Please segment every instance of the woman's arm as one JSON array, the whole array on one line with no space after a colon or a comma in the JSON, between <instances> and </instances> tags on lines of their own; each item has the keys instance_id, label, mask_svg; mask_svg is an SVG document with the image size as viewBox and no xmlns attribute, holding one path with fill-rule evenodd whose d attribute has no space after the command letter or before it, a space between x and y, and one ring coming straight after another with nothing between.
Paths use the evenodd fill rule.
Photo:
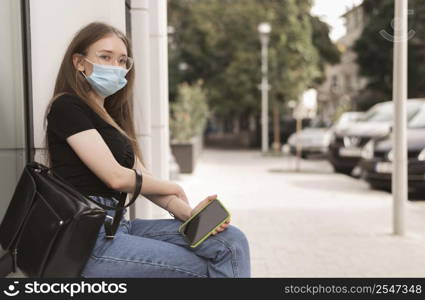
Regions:
<instances>
[{"instance_id":1,"label":"woman's arm","mask_svg":"<svg viewBox=\"0 0 425 300\"><path fill-rule=\"evenodd\" d=\"M192 209L189 204L187 198L184 199L180 198L173 194L167 195L149 194L151 195L143 195L148 199L158 206L172 213L174 216L183 221L185 221L190 217L190 213ZM142 174L146 174L150 176L153 176L151 172L147 169L144 166L137 157L133 166L134 169L142 170Z\"/></svg>"},{"instance_id":2,"label":"woman's arm","mask_svg":"<svg viewBox=\"0 0 425 300\"><path fill-rule=\"evenodd\" d=\"M181 187L176 184L169 181L156 178L147 174L142 172L142 179L143 179L141 192L144 196L154 194L162 195L179 194L181 189ZM135 186L135 174L133 170L121 166L116 169L116 179L115 184L111 188L115 190L123 192L130 193L134 192Z\"/></svg>"},{"instance_id":3,"label":"woman's arm","mask_svg":"<svg viewBox=\"0 0 425 300\"><path fill-rule=\"evenodd\" d=\"M135 161L133 167L133 169L137 169L141 171L143 173L141 174L146 174L153 177L155 176L140 162L140 161L136 156ZM189 202L186 195L184 191L181 187L179 187L180 189L179 193L176 194L177 196L178 197L189 205ZM148 194L147 196L149 196ZM158 196L160 196L159 194Z\"/></svg>"},{"instance_id":4,"label":"woman's arm","mask_svg":"<svg viewBox=\"0 0 425 300\"><path fill-rule=\"evenodd\" d=\"M191 213L192 209L189 204L184 201L175 195L150 195L147 198L160 207L171 213L178 219L182 221L185 221L190 218Z\"/></svg>"},{"instance_id":5,"label":"woman's arm","mask_svg":"<svg viewBox=\"0 0 425 300\"><path fill-rule=\"evenodd\" d=\"M90 129L79 132L68 137L66 140L77 155L90 170L110 188L118 191L130 193L134 192L135 186L135 175L134 170L124 167L118 163L107 145L100 134L96 129ZM179 195L184 194L182 188L178 185L169 181L158 179L151 175L142 173L143 180L141 194L147 195L152 194L167 195L174 194Z\"/></svg>"}]
</instances>

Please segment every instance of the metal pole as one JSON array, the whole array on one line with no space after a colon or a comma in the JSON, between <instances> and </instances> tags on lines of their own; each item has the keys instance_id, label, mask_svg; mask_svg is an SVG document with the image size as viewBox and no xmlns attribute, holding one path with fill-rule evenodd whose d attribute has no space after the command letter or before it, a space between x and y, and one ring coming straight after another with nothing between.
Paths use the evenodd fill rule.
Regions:
<instances>
[{"instance_id":1,"label":"metal pole","mask_svg":"<svg viewBox=\"0 0 425 300\"><path fill-rule=\"evenodd\" d=\"M393 145L394 152L392 182L393 206L393 233L396 235L405 235L405 207L407 199L408 188L407 181L407 149L406 126L407 126L406 115L407 87L407 0L396 0L395 3L394 37L393 76L393 100L394 104Z\"/></svg>"},{"instance_id":2,"label":"metal pole","mask_svg":"<svg viewBox=\"0 0 425 300\"><path fill-rule=\"evenodd\" d=\"M265 35L261 35L261 43L262 47L261 51L262 61L262 80L261 84L262 104L262 119L261 117L262 125L262 152L268 152L268 91L269 87L268 80L268 61L267 63L268 57L268 45L269 37Z\"/></svg>"},{"instance_id":3,"label":"metal pole","mask_svg":"<svg viewBox=\"0 0 425 300\"><path fill-rule=\"evenodd\" d=\"M296 171L298 172L300 168L299 166L300 164L300 158L302 149L302 145L299 138L302 127L302 119L299 115L296 119L296 135L297 139L296 146Z\"/></svg>"}]
</instances>

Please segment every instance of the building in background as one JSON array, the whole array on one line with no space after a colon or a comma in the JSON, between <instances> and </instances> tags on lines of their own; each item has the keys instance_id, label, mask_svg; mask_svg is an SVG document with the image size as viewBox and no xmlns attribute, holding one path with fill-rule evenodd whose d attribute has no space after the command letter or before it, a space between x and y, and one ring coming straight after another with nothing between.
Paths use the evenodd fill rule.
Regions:
<instances>
[{"instance_id":1,"label":"building in background","mask_svg":"<svg viewBox=\"0 0 425 300\"><path fill-rule=\"evenodd\" d=\"M359 68L356 62L356 55L352 48L356 40L359 38L366 23L365 17L362 4L350 8L342 17L345 19L346 34L342 37L338 39L336 43L341 52L341 63L333 65L327 65L325 68L326 80L318 89L318 114L324 119L334 120L343 112L347 110L356 110L356 104L353 100L366 85L366 79L359 76Z\"/></svg>"}]
</instances>

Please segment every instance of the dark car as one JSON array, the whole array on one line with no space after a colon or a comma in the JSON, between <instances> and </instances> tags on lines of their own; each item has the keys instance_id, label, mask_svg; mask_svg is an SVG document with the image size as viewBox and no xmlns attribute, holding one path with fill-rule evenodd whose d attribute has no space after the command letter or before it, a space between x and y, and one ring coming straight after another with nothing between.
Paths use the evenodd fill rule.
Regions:
<instances>
[{"instance_id":1,"label":"dark car","mask_svg":"<svg viewBox=\"0 0 425 300\"><path fill-rule=\"evenodd\" d=\"M393 101L387 101L376 104L365 113L363 117L348 127L341 130L335 131L331 138L328 150L328 159L333 167L335 172L341 173L350 174L355 167L359 164L361 157L362 149L370 139L387 135L393 120ZM421 106L425 103L425 99L409 99L406 104L407 118L409 120L420 110Z\"/></svg>"},{"instance_id":2,"label":"dark car","mask_svg":"<svg viewBox=\"0 0 425 300\"><path fill-rule=\"evenodd\" d=\"M393 155L392 146L392 133L384 137L369 141L362 151L362 158L359 164L362 170L362 178L368 182L371 188L380 189L391 191L392 181ZM409 191L419 191L423 192L425 188L425 107L408 123L407 136L407 152L408 161L407 165L408 173L408 185Z\"/></svg>"}]
</instances>

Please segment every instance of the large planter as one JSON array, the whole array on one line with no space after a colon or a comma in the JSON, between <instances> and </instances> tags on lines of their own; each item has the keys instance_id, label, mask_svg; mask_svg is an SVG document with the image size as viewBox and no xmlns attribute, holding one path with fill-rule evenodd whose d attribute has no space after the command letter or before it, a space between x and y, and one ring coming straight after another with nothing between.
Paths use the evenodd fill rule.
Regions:
<instances>
[{"instance_id":1,"label":"large planter","mask_svg":"<svg viewBox=\"0 0 425 300\"><path fill-rule=\"evenodd\" d=\"M193 141L186 143L171 143L171 150L176 160L176 161L180 168L180 172L183 173L192 173L194 169L195 165L196 156L195 149L195 145Z\"/></svg>"}]
</instances>

